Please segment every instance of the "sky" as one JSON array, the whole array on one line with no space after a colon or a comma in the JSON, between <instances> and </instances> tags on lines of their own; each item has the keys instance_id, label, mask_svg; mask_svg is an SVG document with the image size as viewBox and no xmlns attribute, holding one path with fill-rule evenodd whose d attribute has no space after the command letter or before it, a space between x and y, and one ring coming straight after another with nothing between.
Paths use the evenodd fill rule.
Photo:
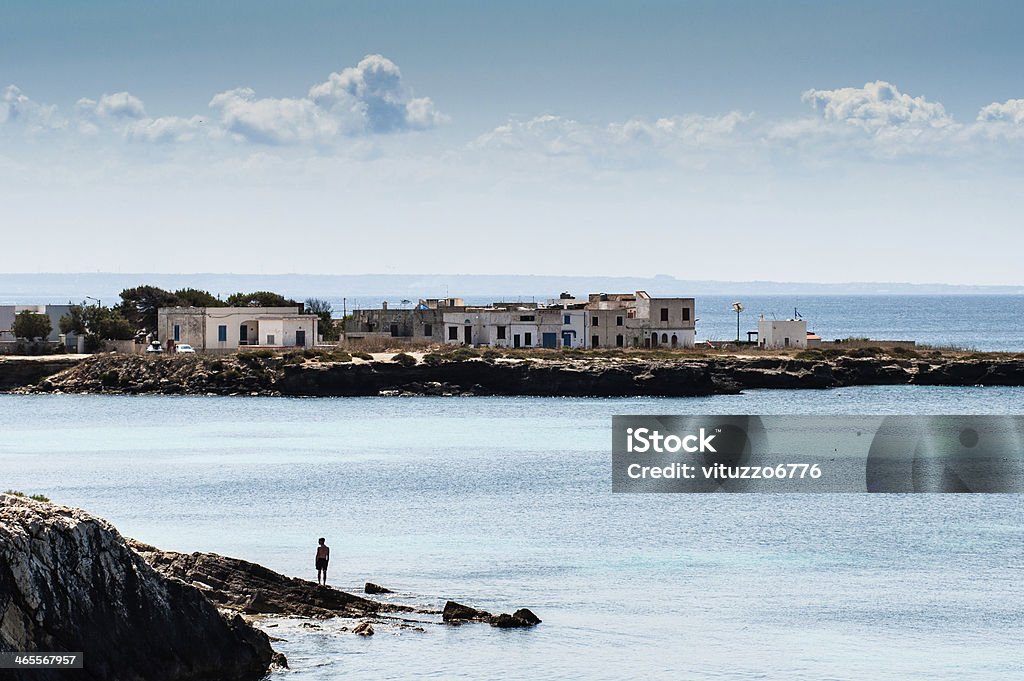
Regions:
<instances>
[{"instance_id":1,"label":"sky","mask_svg":"<svg viewBox=\"0 0 1024 681\"><path fill-rule=\"evenodd\" d=\"M0 266L3 272L120 271L360 274L445 273L648 276L665 274L684 279L1019 284L1024 206L1024 4L1016 2L469 2L60 2L7 0L0 8Z\"/></svg>"}]
</instances>

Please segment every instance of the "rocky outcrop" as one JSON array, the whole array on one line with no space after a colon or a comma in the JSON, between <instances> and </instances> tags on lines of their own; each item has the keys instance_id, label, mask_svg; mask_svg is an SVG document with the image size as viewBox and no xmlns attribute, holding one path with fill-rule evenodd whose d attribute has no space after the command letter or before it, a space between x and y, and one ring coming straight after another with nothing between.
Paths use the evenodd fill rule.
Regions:
<instances>
[{"instance_id":1,"label":"rocky outcrop","mask_svg":"<svg viewBox=\"0 0 1024 681\"><path fill-rule=\"evenodd\" d=\"M301 352L282 355L248 353L226 356L161 356L99 355L20 389L25 392L82 392L87 393L333 396L422 395L619 396L693 396L734 393L750 388L813 389L866 385L1024 385L1024 360L1008 356L871 357L825 356L795 357L787 355L734 356L726 355L650 355L624 353L620 356L574 354L570 356L552 352L539 358L452 357L411 366L389 361L352 362L318 357L307 360Z\"/></svg>"},{"instance_id":2,"label":"rocky outcrop","mask_svg":"<svg viewBox=\"0 0 1024 681\"><path fill-rule=\"evenodd\" d=\"M511 614L503 614L492 616L489 620L491 626L502 628L523 628L535 626L543 621L528 609L524 608L517 610Z\"/></svg>"},{"instance_id":3,"label":"rocky outcrop","mask_svg":"<svg viewBox=\"0 0 1024 681\"><path fill-rule=\"evenodd\" d=\"M392 590L376 584L370 582L366 582L364 586L364 593L371 595L393 593Z\"/></svg>"},{"instance_id":4,"label":"rocky outcrop","mask_svg":"<svg viewBox=\"0 0 1024 681\"><path fill-rule=\"evenodd\" d=\"M149 681L178 681L212 679L245 681L263 678L274 656L267 636L249 625L238 615L224 616L196 587L162 576L133 551L111 525L82 511L5 494L0 495L0 651L82 651L85 669L74 672L76 680L111 679ZM64 678L67 672L34 669L31 679L48 681Z\"/></svg>"},{"instance_id":5,"label":"rocky outcrop","mask_svg":"<svg viewBox=\"0 0 1024 681\"><path fill-rule=\"evenodd\" d=\"M457 623L473 621L486 622L492 617L491 613L468 606L449 600L446 603L442 612L442 621L448 623Z\"/></svg>"},{"instance_id":6,"label":"rocky outcrop","mask_svg":"<svg viewBox=\"0 0 1024 681\"><path fill-rule=\"evenodd\" d=\"M220 607L251 615L261 614L288 615L323 618L336 616L358 618L382 612L402 612L412 610L405 606L383 604L305 580L285 576L255 563L211 553L195 553L187 554L160 550L138 542L132 542L133 547L158 573L192 585Z\"/></svg>"},{"instance_id":7,"label":"rocky outcrop","mask_svg":"<svg viewBox=\"0 0 1024 681\"><path fill-rule=\"evenodd\" d=\"M445 623L457 625L467 622L485 622L497 628L523 628L535 626L543 621L528 609L524 608L517 610L512 614L505 613L495 614L448 600L442 612L442 619Z\"/></svg>"},{"instance_id":8,"label":"rocky outcrop","mask_svg":"<svg viewBox=\"0 0 1024 681\"><path fill-rule=\"evenodd\" d=\"M0 357L0 390L7 390L13 388L35 384L48 377L71 368L78 364L85 356L69 357L65 356L55 357Z\"/></svg>"}]
</instances>

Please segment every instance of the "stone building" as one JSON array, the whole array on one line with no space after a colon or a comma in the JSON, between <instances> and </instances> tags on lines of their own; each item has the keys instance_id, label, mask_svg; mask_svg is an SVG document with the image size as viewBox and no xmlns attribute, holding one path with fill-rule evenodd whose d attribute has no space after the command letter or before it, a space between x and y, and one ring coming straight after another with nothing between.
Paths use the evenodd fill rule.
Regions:
<instances>
[{"instance_id":1,"label":"stone building","mask_svg":"<svg viewBox=\"0 0 1024 681\"><path fill-rule=\"evenodd\" d=\"M301 306L281 307L166 307L158 309L157 337L166 347L169 341L191 345L196 351L235 351L241 348L312 348L317 342L319 317L302 313Z\"/></svg>"}]
</instances>

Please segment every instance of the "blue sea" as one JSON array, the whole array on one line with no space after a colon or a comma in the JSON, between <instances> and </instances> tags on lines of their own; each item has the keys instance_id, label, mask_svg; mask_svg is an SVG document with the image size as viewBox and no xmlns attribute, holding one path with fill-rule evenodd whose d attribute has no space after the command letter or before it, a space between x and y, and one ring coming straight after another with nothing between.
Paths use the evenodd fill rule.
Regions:
<instances>
[{"instance_id":1,"label":"blue sea","mask_svg":"<svg viewBox=\"0 0 1024 681\"><path fill-rule=\"evenodd\" d=\"M331 583L355 591L367 580L391 587L397 602L439 607L449 598L500 613L528 606L545 621L532 630L498 630L482 624L451 627L426 622L421 632L382 626L368 640L340 630L348 621L327 622L314 631L286 618L262 622L292 666L275 679L569 679L988 680L1024 678L1020 641L1024 635L1024 507L1020 495L613 495L610 490L610 416L617 414L866 414L1019 414L1024 389L876 386L817 391L750 391L742 395L684 399L396 398L315 399L146 396L0 395L0 485L46 495L109 519L125 534L170 550L211 551L252 560L290 575L312 579L316 537L325 536L332 548Z\"/></svg>"}]
</instances>

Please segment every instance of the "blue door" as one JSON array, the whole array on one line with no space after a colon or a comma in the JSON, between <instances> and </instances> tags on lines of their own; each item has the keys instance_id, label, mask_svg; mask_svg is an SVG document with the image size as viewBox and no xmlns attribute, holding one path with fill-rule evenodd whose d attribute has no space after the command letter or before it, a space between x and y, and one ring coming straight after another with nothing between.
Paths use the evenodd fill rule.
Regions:
<instances>
[{"instance_id":1,"label":"blue door","mask_svg":"<svg viewBox=\"0 0 1024 681\"><path fill-rule=\"evenodd\" d=\"M554 332L543 332L542 335L542 348L549 348L553 349L557 347L557 334Z\"/></svg>"},{"instance_id":2,"label":"blue door","mask_svg":"<svg viewBox=\"0 0 1024 681\"><path fill-rule=\"evenodd\" d=\"M568 348L572 347L572 332L562 332L562 346Z\"/></svg>"}]
</instances>

